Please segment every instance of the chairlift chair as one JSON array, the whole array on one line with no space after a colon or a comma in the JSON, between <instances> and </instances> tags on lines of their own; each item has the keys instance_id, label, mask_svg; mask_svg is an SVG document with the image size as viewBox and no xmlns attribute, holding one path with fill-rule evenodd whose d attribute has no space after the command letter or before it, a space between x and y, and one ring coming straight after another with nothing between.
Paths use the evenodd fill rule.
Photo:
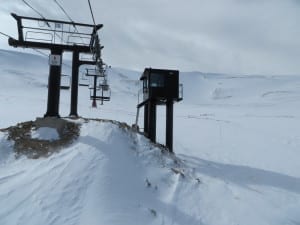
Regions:
<instances>
[{"instance_id":1,"label":"chairlift chair","mask_svg":"<svg viewBox=\"0 0 300 225\"><path fill-rule=\"evenodd\" d=\"M99 87L103 89L105 91L109 91L110 87L109 86L106 78L104 79L103 80L99 85Z\"/></svg>"},{"instance_id":2,"label":"chairlift chair","mask_svg":"<svg viewBox=\"0 0 300 225\"><path fill-rule=\"evenodd\" d=\"M96 88L96 95L94 95L94 89L92 88L90 88L90 99L93 100L110 101L111 95L111 91L109 87L109 85L101 85Z\"/></svg>"}]
</instances>

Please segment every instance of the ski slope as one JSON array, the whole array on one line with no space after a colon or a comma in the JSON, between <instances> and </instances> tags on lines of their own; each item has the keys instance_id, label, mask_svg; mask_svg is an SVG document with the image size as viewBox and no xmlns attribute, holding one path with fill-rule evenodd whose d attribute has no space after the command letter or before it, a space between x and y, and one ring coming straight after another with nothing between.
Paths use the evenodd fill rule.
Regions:
<instances>
[{"instance_id":1,"label":"ski slope","mask_svg":"<svg viewBox=\"0 0 300 225\"><path fill-rule=\"evenodd\" d=\"M19 224L39 225L80 224L108 224L113 225L126 224L235 225L270 225L300 225L300 161L300 76L278 75L246 75L211 74L196 72L182 72L180 79L184 86L184 100L174 106L174 146L175 156L164 154L145 138L118 123L78 120L81 125L81 131L79 139L64 150L49 157L33 160L25 157L15 158L11 142L6 140L7 134L0 131L0 224L10 225ZM0 129L43 116L46 110L48 70L47 59L29 54L0 50ZM137 99L139 72L112 67L109 71L109 80L112 90L112 100L96 109L91 107L88 88L79 87L78 113L83 117L115 120L132 125L135 120ZM61 90L60 116L68 116L70 108L70 90ZM165 120L165 108L158 107L158 141L164 144ZM42 138L50 138L53 134L43 133ZM140 115L140 127L142 127L142 115ZM67 66L64 71L69 72Z\"/></svg>"}]
</instances>

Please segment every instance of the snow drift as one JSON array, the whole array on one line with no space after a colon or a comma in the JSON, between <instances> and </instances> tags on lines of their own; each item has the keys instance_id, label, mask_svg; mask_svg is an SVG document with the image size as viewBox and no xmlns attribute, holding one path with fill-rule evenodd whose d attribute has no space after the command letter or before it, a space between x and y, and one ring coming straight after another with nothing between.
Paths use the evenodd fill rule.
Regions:
<instances>
[{"instance_id":1,"label":"snow drift","mask_svg":"<svg viewBox=\"0 0 300 225\"><path fill-rule=\"evenodd\" d=\"M175 157L162 152L160 148L152 144L142 136L133 132L127 127L119 123L92 121L81 120L81 134L78 140L69 147L60 152L49 157L33 160L23 157L15 160L12 145L5 138L5 134L1 133L0 145L6 147L2 154L1 166L0 184L0 202L5 204L1 206L0 224L121 224L160 224L164 222L168 224L201 224L201 218L196 214L197 210L190 212L189 207L195 207L194 202L189 202L190 206L182 208L178 204L186 201L184 194L177 193L177 188L183 184L185 191L199 189L200 181L189 175L185 175L183 164Z\"/></svg>"}]
</instances>

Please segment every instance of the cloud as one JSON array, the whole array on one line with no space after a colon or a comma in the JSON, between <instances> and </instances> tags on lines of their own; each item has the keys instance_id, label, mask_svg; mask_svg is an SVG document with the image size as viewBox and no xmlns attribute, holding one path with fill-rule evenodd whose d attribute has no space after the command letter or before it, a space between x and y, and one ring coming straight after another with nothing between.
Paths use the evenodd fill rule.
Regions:
<instances>
[{"instance_id":1,"label":"cloud","mask_svg":"<svg viewBox=\"0 0 300 225\"><path fill-rule=\"evenodd\" d=\"M142 70L145 66L177 68L183 70L195 70L213 72L251 74L255 73L280 74L300 74L300 69L298 65L300 57L300 30L297 23L300 19L300 12L299 1L291 0L193 0L186 1L178 0L147 0L143 1L137 0L105 0L99 1L91 0L96 21L105 25L104 29L100 31L102 44L105 45L104 54L104 60L111 65ZM75 21L88 23L92 22L87 1L78 0L75 5L73 0L60 0L60 2ZM10 26L1 25L1 30L7 31L11 33L15 32L10 18L2 15L14 11L20 14L29 14L33 16L38 16L18 0L14 0L4 4L0 8L2 14L0 18ZM32 4L48 18L67 19L53 1L37 0L30 0ZM5 44L1 43L1 48Z\"/></svg>"}]
</instances>

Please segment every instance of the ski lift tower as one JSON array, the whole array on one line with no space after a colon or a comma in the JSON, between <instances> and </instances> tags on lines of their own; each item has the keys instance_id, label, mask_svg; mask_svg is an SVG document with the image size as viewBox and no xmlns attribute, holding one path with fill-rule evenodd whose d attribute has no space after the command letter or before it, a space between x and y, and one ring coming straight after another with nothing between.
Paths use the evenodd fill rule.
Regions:
<instances>
[{"instance_id":1,"label":"ski lift tower","mask_svg":"<svg viewBox=\"0 0 300 225\"><path fill-rule=\"evenodd\" d=\"M166 105L166 146L170 152L173 152L173 106L174 102L180 102L183 98L183 91L182 84L179 84L179 71L175 70L166 70L158 69L146 68L143 73L140 79L143 84L143 101L137 105L138 110L144 106L144 133L151 141L156 142L156 111L157 105ZM137 113L137 119L139 114ZM136 128L137 126L137 120L136 122Z\"/></svg>"},{"instance_id":2,"label":"ski lift tower","mask_svg":"<svg viewBox=\"0 0 300 225\"><path fill-rule=\"evenodd\" d=\"M70 116L77 116L78 92L78 81L79 67L84 64L94 65L98 62L92 61L81 61L79 57L81 53L89 53L93 54L93 51L96 47L101 50L104 47L95 42L95 38L98 41L97 31L101 29L104 25L100 24L96 25L71 22L41 18L37 18L21 16L11 13L12 17L17 21L18 33L18 39L9 38L8 42L10 46L17 47L29 48L46 50L50 50L49 65L48 96L47 109L45 117L59 117L59 108L60 86L61 79L62 57L63 52L73 52L72 71L71 98L71 109Z\"/></svg>"}]
</instances>

